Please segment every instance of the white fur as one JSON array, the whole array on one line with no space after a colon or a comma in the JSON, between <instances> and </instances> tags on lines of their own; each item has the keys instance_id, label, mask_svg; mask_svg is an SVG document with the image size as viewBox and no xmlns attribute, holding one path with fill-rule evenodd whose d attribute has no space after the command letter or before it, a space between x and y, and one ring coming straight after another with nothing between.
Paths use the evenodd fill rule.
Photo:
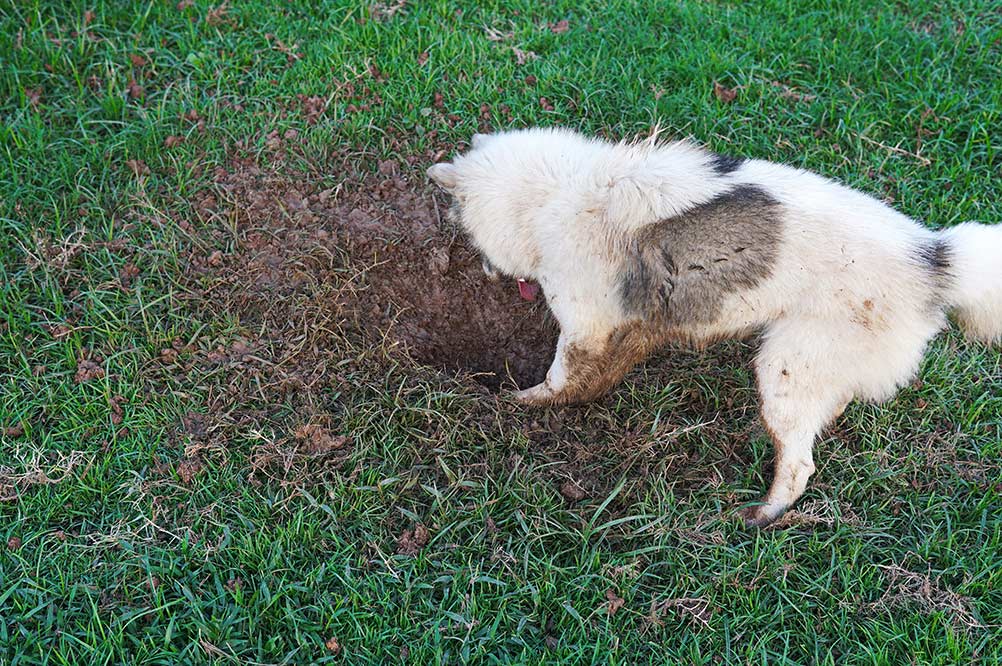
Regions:
<instances>
[{"instance_id":1,"label":"white fur","mask_svg":"<svg viewBox=\"0 0 1002 666\"><path fill-rule=\"evenodd\" d=\"M943 235L953 250L954 282L947 296L948 304L967 333L972 337L988 343L999 342L1002 337L1002 224L992 227L968 223L964 223L944 231Z\"/></svg>"},{"instance_id":2,"label":"white fur","mask_svg":"<svg viewBox=\"0 0 1002 666\"><path fill-rule=\"evenodd\" d=\"M527 401L543 401L559 393L569 377L563 351L571 345L596 345L630 318L617 292L623 257L617 247L637 229L678 215L739 185L754 185L782 204L784 229L779 255L770 277L753 289L730 294L718 320L698 325L678 324L679 337L698 341L762 331L762 345L755 363L764 421L777 442L776 478L768 495L750 517L759 525L775 518L798 498L814 468L811 450L816 436L852 399L887 400L916 373L929 340L945 326L945 311L952 308L967 331L979 339L996 342L1002 335L1002 228L965 224L943 232L951 262L949 275L937 281L915 250L938 239L933 232L873 198L809 172L763 161L748 161L723 176L713 169L713 155L689 143L608 144L561 129L533 129L475 138L474 148L450 165L436 165L428 174L452 191L462 206L462 223L480 249L502 273L538 280L561 327L560 343L546 382L519 395Z\"/></svg>"}]
</instances>

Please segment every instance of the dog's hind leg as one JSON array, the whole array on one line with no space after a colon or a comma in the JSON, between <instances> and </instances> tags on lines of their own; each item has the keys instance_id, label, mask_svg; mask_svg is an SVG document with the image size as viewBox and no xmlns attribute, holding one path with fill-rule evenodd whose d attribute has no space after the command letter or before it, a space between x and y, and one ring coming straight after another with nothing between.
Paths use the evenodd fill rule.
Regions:
<instances>
[{"instance_id":1,"label":"dog's hind leg","mask_svg":"<svg viewBox=\"0 0 1002 666\"><path fill-rule=\"evenodd\" d=\"M811 324L779 322L768 332L756 361L756 371L761 403L761 418L775 446L775 468L772 486L760 503L743 509L741 513L748 526L764 526L778 518L802 495L815 468L812 451L816 436L841 413L852 396L851 382L846 381L846 374L851 372L851 361L835 344L836 339L824 335L823 326L814 331Z\"/></svg>"},{"instance_id":2,"label":"dog's hind leg","mask_svg":"<svg viewBox=\"0 0 1002 666\"><path fill-rule=\"evenodd\" d=\"M775 474L770 490L759 505L749 507L742 512L748 525L761 526L774 521L801 496L814 469L812 450L815 439L822 430L842 413L849 401L855 398L877 401L887 400L916 373L928 342L942 326L942 317L935 312L911 311L881 311L880 304L867 300L860 304L857 315L838 322L818 320L783 320L773 323L766 332L756 363L762 420L775 445Z\"/></svg>"}]
</instances>

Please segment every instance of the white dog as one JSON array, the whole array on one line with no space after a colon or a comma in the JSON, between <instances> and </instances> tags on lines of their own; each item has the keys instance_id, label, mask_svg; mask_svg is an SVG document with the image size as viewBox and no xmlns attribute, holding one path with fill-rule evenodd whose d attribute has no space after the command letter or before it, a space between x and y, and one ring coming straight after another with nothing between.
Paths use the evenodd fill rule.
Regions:
<instances>
[{"instance_id":1,"label":"white dog","mask_svg":"<svg viewBox=\"0 0 1002 666\"><path fill-rule=\"evenodd\" d=\"M1002 227L966 223L940 232L930 230L871 197L811 173L764 161L723 157L686 142L606 143L563 129L534 129L474 137L470 152L428 169L429 176L453 195L452 215L483 255L488 270L539 283L562 331L545 382L516 394L522 402L539 405L588 401L609 390L638 362L667 342L680 341L701 347L721 339L761 332L761 347L755 362L763 421L776 449L774 481L761 503L742 511L749 525L766 525L797 501L815 467L811 451L816 437L854 399L885 401L916 374L927 345L953 314L969 336L991 344L1002 339Z\"/></svg>"}]
</instances>

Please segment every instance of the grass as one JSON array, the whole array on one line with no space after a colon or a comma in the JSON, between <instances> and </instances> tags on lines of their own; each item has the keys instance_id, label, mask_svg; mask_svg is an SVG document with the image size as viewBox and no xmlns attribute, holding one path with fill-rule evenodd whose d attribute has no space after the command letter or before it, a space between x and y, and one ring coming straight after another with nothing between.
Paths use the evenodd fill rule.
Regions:
<instances>
[{"instance_id":1,"label":"grass","mask_svg":"<svg viewBox=\"0 0 1002 666\"><path fill-rule=\"evenodd\" d=\"M223 379L210 373L172 381L156 368L175 340L205 352L248 332L230 313L191 306L185 292L186 256L220 226L198 221L193 200L212 188L212 173L237 153L269 163L268 134L296 130L300 158L269 166L301 171L329 165L336 154L406 157L460 144L481 127L565 124L618 137L645 132L658 121L671 135L692 135L720 152L793 163L846 181L935 226L1002 220L998 175L1002 162L1002 16L990 2L630 2L334 3L14 2L0 2L0 535L0 663L644 663L991 664L1002 660L1002 355L947 333L934 343L918 382L887 406L854 405L818 447L819 469L791 527L746 533L728 512L764 489L771 451L754 422L753 385L745 364L714 365L749 353L735 344L714 357L677 353L671 382L647 368L597 406L546 414L560 425L550 445L540 445L513 426L521 418L508 404L482 398L466 384L414 371L407 363L370 364L312 398L353 443L328 465L297 454L260 472L254 455L284 447L297 413L281 402L265 417L195 436L186 415L229 413ZM399 538L424 525L429 539L415 555L397 553ZM591 479L585 498L571 503L558 490L563 479ZM607 434L590 449L567 445L604 428ZM729 104L713 95L714 81L738 93ZM380 352L345 347L345 363ZM321 98L319 116L304 98Z\"/></svg>"}]
</instances>

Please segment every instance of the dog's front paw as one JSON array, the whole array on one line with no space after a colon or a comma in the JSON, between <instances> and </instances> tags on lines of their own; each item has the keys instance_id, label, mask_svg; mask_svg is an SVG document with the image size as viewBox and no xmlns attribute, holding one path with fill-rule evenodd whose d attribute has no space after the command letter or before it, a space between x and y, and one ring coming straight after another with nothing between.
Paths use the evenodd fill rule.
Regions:
<instances>
[{"instance_id":1,"label":"dog's front paw","mask_svg":"<svg viewBox=\"0 0 1002 666\"><path fill-rule=\"evenodd\" d=\"M530 388L513 393L515 400L524 405L531 406L545 406L553 404L555 400L555 393L547 383L544 382Z\"/></svg>"}]
</instances>

